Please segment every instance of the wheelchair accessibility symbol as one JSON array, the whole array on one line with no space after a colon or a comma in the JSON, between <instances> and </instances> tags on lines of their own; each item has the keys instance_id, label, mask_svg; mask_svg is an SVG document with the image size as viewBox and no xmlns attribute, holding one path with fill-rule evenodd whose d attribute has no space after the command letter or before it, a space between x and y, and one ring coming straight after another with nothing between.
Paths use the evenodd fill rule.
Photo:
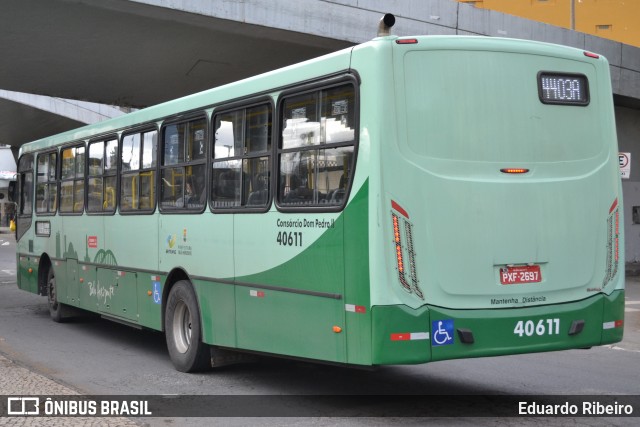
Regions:
<instances>
[{"instance_id":1,"label":"wheelchair accessibility symbol","mask_svg":"<svg viewBox=\"0 0 640 427\"><path fill-rule=\"evenodd\" d=\"M434 346L449 345L454 343L454 319L445 319L443 320L432 321L432 340Z\"/></svg>"},{"instance_id":2,"label":"wheelchair accessibility symbol","mask_svg":"<svg viewBox=\"0 0 640 427\"><path fill-rule=\"evenodd\" d=\"M155 304L161 304L162 300L162 296L161 285L159 281L154 281L153 284L153 299Z\"/></svg>"}]
</instances>

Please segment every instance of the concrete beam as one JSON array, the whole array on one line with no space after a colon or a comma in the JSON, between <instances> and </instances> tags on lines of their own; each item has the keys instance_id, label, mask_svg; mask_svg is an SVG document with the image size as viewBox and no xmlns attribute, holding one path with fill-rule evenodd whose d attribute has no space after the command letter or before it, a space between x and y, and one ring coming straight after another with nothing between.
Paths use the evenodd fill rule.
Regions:
<instances>
[{"instance_id":1,"label":"concrete beam","mask_svg":"<svg viewBox=\"0 0 640 427\"><path fill-rule=\"evenodd\" d=\"M94 123L124 114L125 112L117 108L93 103L56 98L10 91L0 90L0 143L14 146L18 146L27 141L35 140L49 135L79 127L85 124Z\"/></svg>"}]
</instances>

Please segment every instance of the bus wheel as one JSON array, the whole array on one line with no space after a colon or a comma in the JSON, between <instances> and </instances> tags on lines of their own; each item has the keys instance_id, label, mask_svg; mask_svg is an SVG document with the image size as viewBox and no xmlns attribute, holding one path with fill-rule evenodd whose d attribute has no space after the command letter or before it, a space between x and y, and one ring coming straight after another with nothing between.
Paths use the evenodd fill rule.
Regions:
<instances>
[{"instance_id":1,"label":"bus wheel","mask_svg":"<svg viewBox=\"0 0 640 427\"><path fill-rule=\"evenodd\" d=\"M58 301L58 288L56 284L56 280L53 268L50 267L48 271L46 284L48 305L49 309L50 315L53 321L58 322L63 322L68 315L67 308L64 304Z\"/></svg>"},{"instance_id":2,"label":"bus wheel","mask_svg":"<svg viewBox=\"0 0 640 427\"><path fill-rule=\"evenodd\" d=\"M166 341L171 360L177 370L183 372L193 372L205 370L210 368L209 349L207 345L202 342L202 331L198 306L196 297L190 283L184 280L176 283L171 290L168 297L165 316Z\"/></svg>"}]
</instances>

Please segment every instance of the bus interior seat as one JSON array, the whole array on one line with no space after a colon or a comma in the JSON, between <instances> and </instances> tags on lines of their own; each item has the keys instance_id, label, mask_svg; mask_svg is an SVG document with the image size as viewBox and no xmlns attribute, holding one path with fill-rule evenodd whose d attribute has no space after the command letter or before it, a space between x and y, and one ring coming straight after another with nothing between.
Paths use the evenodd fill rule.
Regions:
<instances>
[{"instance_id":1,"label":"bus interior seat","mask_svg":"<svg viewBox=\"0 0 640 427\"><path fill-rule=\"evenodd\" d=\"M254 190L249 195L247 201L247 205L253 206L257 206L266 205L268 198L268 191L269 175L267 171L263 173L257 174L254 178L252 187Z\"/></svg>"}]
</instances>

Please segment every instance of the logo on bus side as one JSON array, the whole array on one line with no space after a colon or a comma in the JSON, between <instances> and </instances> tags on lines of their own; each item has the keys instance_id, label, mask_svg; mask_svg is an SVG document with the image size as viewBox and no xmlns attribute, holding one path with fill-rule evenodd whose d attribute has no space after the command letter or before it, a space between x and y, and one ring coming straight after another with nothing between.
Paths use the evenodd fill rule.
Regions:
<instances>
[{"instance_id":1,"label":"logo on bus side","mask_svg":"<svg viewBox=\"0 0 640 427\"><path fill-rule=\"evenodd\" d=\"M166 254L177 255L185 255L192 256L192 246L186 244L187 242L187 230L186 228L182 230L182 244L178 244L177 234L171 234L167 236L166 240L167 246L166 250Z\"/></svg>"}]
</instances>

